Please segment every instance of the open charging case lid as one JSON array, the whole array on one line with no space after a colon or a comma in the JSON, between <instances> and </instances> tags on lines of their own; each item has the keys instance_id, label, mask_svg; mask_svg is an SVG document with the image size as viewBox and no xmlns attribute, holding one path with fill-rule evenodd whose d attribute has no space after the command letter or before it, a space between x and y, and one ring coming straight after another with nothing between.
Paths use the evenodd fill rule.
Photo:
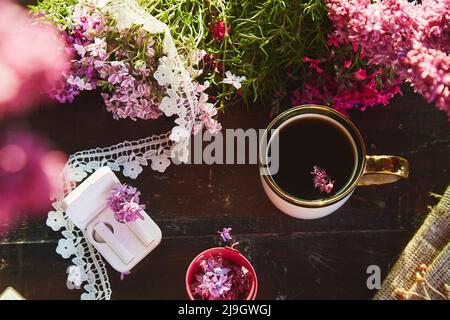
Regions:
<instances>
[{"instance_id":1,"label":"open charging case lid","mask_svg":"<svg viewBox=\"0 0 450 320\"><path fill-rule=\"evenodd\" d=\"M89 223L97 216L97 214L107 206L107 199L110 197L112 188L119 186L120 182L116 176L109 167L101 167L92 174L75 189L66 196L63 201L63 208L69 217L76 226L81 229L85 229Z\"/></svg>"},{"instance_id":2,"label":"open charging case lid","mask_svg":"<svg viewBox=\"0 0 450 320\"><path fill-rule=\"evenodd\" d=\"M119 180L109 167L103 167L98 169L63 199L62 206L68 216L77 227L86 231L86 237L97 249L113 268L120 272L127 272L154 249L160 243L162 236L160 229L144 210L140 211L144 219L138 219L134 222L124 223L120 222L115 219L114 213L107 204L107 200L111 195L111 190L121 184ZM95 233L104 235L102 241L96 240Z\"/></svg>"}]
</instances>

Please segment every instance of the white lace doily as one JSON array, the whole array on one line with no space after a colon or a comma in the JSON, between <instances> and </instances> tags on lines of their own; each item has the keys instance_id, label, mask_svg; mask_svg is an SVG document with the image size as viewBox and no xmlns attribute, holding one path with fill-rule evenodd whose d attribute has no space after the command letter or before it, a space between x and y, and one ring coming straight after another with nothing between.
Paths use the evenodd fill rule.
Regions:
<instances>
[{"instance_id":1,"label":"white lace doily","mask_svg":"<svg viewBox=\"0 0 450 320\"><path fill-rule=\"evenodd\" d=\"M64 259L71 259L73 265L68 266L68 276L67 283L69 288L83 288L85 292L81 294L81 299L110 299L112 292L103 259L93 246L87 241L83 230L79 230L62 210L61 201L70 192L85 178L91 173L102 166L109 166L112 170L134 179L142 172L144 166L150 165L153 170L163 172L169 165L172 159L181 162L187 162L189 154L188 145L198 111L198 106L200 95L196 88L177 51L167 25L158 20L141 8L135 0L111 0L107 1L97 1L97 5L108 11L116 20L118 28L129 28L134 25L139 25L150 33L164 33L163 48L165 56L160 59L158 68L153 75L158 84L166 88L166 96L161 100L160 109L167 116L175 116L175 125L171 131L165 134L152 136L138 141L125 142L106 148L99 148L78 152L70 156L60 178L60 187L53 204L54 210L48 213L47 225L55 231L61 230L62 237L59 241L56 250Z\"/></svg>"}]
</instances>

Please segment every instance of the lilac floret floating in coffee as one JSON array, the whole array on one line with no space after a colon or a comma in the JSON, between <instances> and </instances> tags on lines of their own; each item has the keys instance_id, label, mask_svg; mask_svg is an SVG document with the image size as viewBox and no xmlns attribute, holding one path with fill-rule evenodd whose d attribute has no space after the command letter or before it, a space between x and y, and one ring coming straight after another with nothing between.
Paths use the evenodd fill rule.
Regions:
<instances>
[{"instance_id":1,"label":"lilac floret floating in coffee","mask_svg":"<svg viewBox=\"0 0 450 320\"><path fill-rule=\"evenodd\" d=\"M333 189L335 181L332 181L330 177L328 175L325 170L322 169L318 166L314 166L312 171L311 174L314 175L313 179L314 187L318 189L322 192L326 192L328 195Z\"/></svg>"}]
</instances>

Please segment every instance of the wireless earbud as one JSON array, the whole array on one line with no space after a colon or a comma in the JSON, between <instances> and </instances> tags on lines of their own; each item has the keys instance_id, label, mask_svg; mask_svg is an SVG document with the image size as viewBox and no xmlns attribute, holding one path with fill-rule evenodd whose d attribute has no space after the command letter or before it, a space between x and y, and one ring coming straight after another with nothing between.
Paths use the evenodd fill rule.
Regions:
<instances>
[{"instance_id":1,"label":"wireless earbud","mask_svg":"<svg viewBox=\"0 0 450 320\"><path fill-rule=\"evenodd\" d=\"M146 228L147 224L145 220L135 220L137 221L127 223L128 228L132 231L135 236L139 239L144 246L147 246L151 244L154 240L153 236L152 236L148 227Z\"/></svg>"},{"instance_id":2,"label":"wireless earbud","mask_svg":"<svg viewBox=\"0 0 450 320\"><path fill-rule=\"evenodd\" d=\"M95 225L94 230L94 234L93 236L95 241L102 243L102 242L106 243L115 254L120 257L124 264L128 264L134 257L125 247L114 235L110 228L103 222L100 222Z\"/></svg>"}]
</instances>

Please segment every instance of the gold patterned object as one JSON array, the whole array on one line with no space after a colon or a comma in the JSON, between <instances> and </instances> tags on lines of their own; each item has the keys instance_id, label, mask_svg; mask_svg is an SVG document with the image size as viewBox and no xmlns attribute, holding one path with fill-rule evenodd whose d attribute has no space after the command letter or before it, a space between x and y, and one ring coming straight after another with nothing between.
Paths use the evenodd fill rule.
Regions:
<instances>
[{"instance_id":1,"label":"gold patterned object","mask_svg":"<svg viewBox=\"0 0 450 320\"><path fill-rule=\"evenodd\" d=\"M4 292L0 294L0 300L25 300L25 298L13 288L12 287L8 287Z\"/></svg>"},{"instance_id":2,"label":"gold patterned object","mask_svg":"<svg viewBox=\"0 0 450 320\"><path fill-rule=\"evenodd\" d=\"M409 175L409 164L407 160L403 158L395 156L383 155L366 155L366 165L364 173L359 180L357 185L361 186L383 184L389 183L397 181L402 178L407 178Z\"/></svg>"},{"instance_id":3,"label":"gold patterned object","mask_svg":"<svg viewBox=\"0 0 450 320\"><path fill-rule=\"evenodd\" d=\"M373 299L379 300L396 299L412 299L441 300L450 298L450 226L450 184L445 193L441 198L437 206L433 207L422 225L408 244L392 269L384 281L380 289Z\"/></svg>"}]
</instances>

